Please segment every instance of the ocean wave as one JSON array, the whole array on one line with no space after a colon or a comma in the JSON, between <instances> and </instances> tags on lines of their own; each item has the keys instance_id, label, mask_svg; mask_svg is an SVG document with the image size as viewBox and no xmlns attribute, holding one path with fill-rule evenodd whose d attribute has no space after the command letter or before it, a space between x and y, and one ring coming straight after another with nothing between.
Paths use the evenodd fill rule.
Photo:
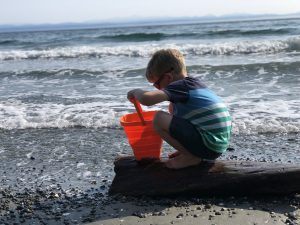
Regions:
<instances>
[{"instance_id":1,"label":"ocean wave","mask_svg":"<svg viewBox=\"0 0 300 225\"><path fill-rule=\"evenodd\" d=\"M300 52L300 38L291 38L286 40L251 41L227 42L208 44L157 44L120 46L112 47L90 46L63 47L40 50L22 50L0 51L0 60L9 60L32 59L45 59L68 58L76 58L85 57L98 58L110 56L144 57L148 57L155 51L162 48L176 48L183 52L183 54L188 55L202 56L205 55L227 55L250 54L273 54L281 52Z\"/></svg>"},{"instance_id":2,"label":"ocean wave","mask_svg":"<svg viewBox=\"0 0 300 225\"><path fill-rule=\"evenodd\" d=\"M251 76L251 78L255 79L255 77L261 75L258 71L262 70L263 67L264 74L269 74L272 76L276 76L284 74L298 74L300 66L300 61L288 62L278 62L260 63L234 64L224 65L191 65L186 67L188 71L191 76L208 76L207 79L215 77L213 75L219 74L218 78L224 74L227 78L231 73L233 77L234 76L240 76L244 77L246 73ZM27 78L28 77L40 79L45 78L59 78L63 77L72 78L79 78L96 77L100 79L102 75L103 76L110 74L110 76L117 75L117 76L130 77L135 74L145 74L145 68L129 69L131 70L125 69L126 70L118 69L114 70L92 69L80 69L64 68L66 69L38 70L8 71L0 72L0 78L9 77ZM277 72L280 71L280 74Z\"/></svg>"},{"instance_id":3,"label":"ocean wave","mask_svg":"<svg viewBox=\"0 0 300 225\"><path fill-rule=\"evenodd\" d=\"M1 42L0 40L0 45L14 44L18 42L19 41L13 40L2 40Z\"/></svg>"},{"instance_id":4,"label":"ocean wave","mask_svg":"<svg viewBox=\"0 0 300 225\"><path fill-rule=\"evenodd\" d=\"M89 76L93 77L101 75L106 74L112 71L113 70L94 70L84 69L86 70L80 69L57 69L53 70L32 70L16 71L0 72L0 78L7 77L20 77L18 78L24 77L41 78L62 77L67 77L78 78L76 77L82 78L89 77ZM114 72L119 72L119 69Z\"/></svg>"},{"instance_id":5,"label":"ocean wave","mask_svg":"<svg viewBox=\"0 0 300 225\"><path fill-rule=\"evenodd\" d=\"M101 36L97 38L100 39L106 39L116 41L136 42L145 41L158 41L168 37L170 35L167 35L163 33L131 33L129 34L121 34L115 35Z\"/></svg>"},{"instance_id":6,"label":"ocean wave","mask_svg":"<svg viewBox=\"0 0 300 225\"><path fill-rule=\"evenodd\" d=\"M0 46L12 45L16 46L17 45L27 45L36 44L33 42L24 41L12 39L8 39L6 40L1 40L0 42Z\"/></svg>"},{"instance_id":7,"label":"ocean wave","mask_svg":"<svg viewBox=\"0 0 300 225\"><path fill-rule=\"evenodd\" d=\"M287 28L280 28L276 29L272 28L268 28L266 29L254 29L250 30L236 29L221 29L205 31L198 32L176 33L163 33L159 32L153 33L136 33L120 34L103 36L99 36L98 39L102 39L114 41L134 42L147 41L158 41L166 39L183 38L185 39L208 38L206 37L215 38L234 37L247 36L251 35L252 36L279 35L287 35L295 33L295 29Z\"/></svg>"},{"instance_id":8,"label":"ocean wave","mask_svg":"<svg viewBox=\"0 0 300 225\"><path fill-rule=\"evenodd\" d=\"M297 121L293 121L287 122L278 118L276 119L256 119L254 120L249 118L249 119L240 120L236 120L233 122L233 126L232 130L233 134L255 134L276 133L300 133L300 124L299 120Z\"/></svg>"},{"instance_id":9,"label":"ocean wave","mask_svg":"<svg viewBox=\"0 0 300 225\"><path fill-rule=\"evenodd\" d=\"M259 37L259 36L282 35L291 35L298 34L297 30L289 28L268 28L264 29L253 29L249 30L241 29L220 29L202 30L194 32L193 31L173 33L171 32L140 32L124 33L105 35L95 36L81 35L64 37L61 39L57 37L48 37L33 39L27 39L31 41L26 41L20 37L16 37L5 39L0 40L0 46L13 46L32 47L34 46L38 48L46 46L50 48L56 46L64 46L69 43L67 42L80 44L81 43L91 43L112 42L137 42L158 41L167 40L182 39L193 40L211 38L217 39L220 38L222 39L230 37L254 36Z\"/></svg>"},{"instance_id":10,"label":"ocean wave","mask_svg":"<svg viewBox=\"0 0 300 225\"><path fill-rule=\"evenodd\" d=\"M5 102L0 102L0 129L11 130L11 129L46 128L62 128L75 127L98 128L105 127L114 128L120 125L114 110L103 106L99 103L95 102L85 103L84 105L79 103L70 105L60 104L51 104L47 103L43 104L26 104L20 101L16 100L15 101Z\"/></svg>"},{"instance_id":11,"label":"ocean wave","mask_svg":"<svg viewBox=\"0 0 300 225\"><path fill-rule=\"evenodd\" d=\"M261 35L285 35L294 33L294 29L288 28L279 28L277 29L271 28L267 29L253 29L249 30L233 29L223 29L210 31L209 30L208 35L214 36L218 36L222 35L222 37L229 37L227 36L233 37L238 36L242 36L247 35L245 36L252 35L258 36Z\"/></svg>"},{"instance_id":12,"label":"ocean wave","mask_svg":"<svg viewBox=\"0 0 300 225\"><path fill-rule=\"evenodd\" d=\"M284 77L288 74L298 74L300 66L300 61L288 62L280 62L257 63L238 64L220 65L193 65L186 67L191 75L198 75L205 76L207 79L214 78L213 75L219 74L216 78L223 75L227 77L231 75L235 77L239 76L242 77L249 76L250 79L256 79L257 77L261 77L262 73L266 75L267 73L271 76L278 77Z\"/></svg>"},{"instance_id":13,"label":"ocean wave","mask_svg":"<svg viewBox=\"0 0 300 225\"><path fill-rule=\"evenodd\" d=\"M82 115L84 114L70 115L67 114L47 116L42 114L40 118L19 117L13 119L11 118L4 121L0 121L0 129L6 130L19 129L31 129L54 128L67 128L78 127L98 129L104 128L121 129L121 125L119 123L119 119L115 117L115 113L113 110L109 110L104 113L96 113L99 115ZM275 119L253 120L250 119L246 120L235 120L233 123L232 133L237 135L242 134L253 134L276 133L300 133L300 122L295 121L289 122L283 121L279 119Z\"/></svg>"},{"instance_id":14,"label":"ocean wave","mask_svg":"<svg viewBox=\"0 0 300 225\"><path fill-rule=\"evenodd\" d=\"M77 127L94 128L121 128L119 121L120 117L129 112L124 110L129 106L123 105L123 110L121 110L114 110L114 107L120 107L120 103L110 103L92 102L68 104L50 103L39 104L27 103L26 104L19 100L16 100L8 102L0 102L0 128L5 130L20 129L59 128ZM232 112L233 124L233 128L232 130L234 134L247 134L270 133L300 133L300 124L299 117L296 112L292 114L292 110L289 111L290 114L286 116L286 111L283 116L279 113L262 117L259 114L259 109L257 109L257 116L253 115L253 111L249 112L245 109L239 108L239 112L237 113Z\"/></svg>"}]
</instances>

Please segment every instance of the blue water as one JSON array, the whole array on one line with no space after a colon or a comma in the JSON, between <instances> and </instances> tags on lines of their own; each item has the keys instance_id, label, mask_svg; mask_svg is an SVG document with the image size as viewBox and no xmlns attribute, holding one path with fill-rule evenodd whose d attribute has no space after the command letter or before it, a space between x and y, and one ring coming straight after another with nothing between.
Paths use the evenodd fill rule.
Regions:
<instances>
[{"instance_id":1,"label":"blue water","mask_svg":"<svg viewBox=\"0 0 300 225\"><path fill-rule=\"evenodd\" d=\"M61 173L70 177L74 185L76 179L85 178L97 179L112 174L112 160L118 154L130 154L131 151L119 124L119 117L124 114L133 111L133 105L125 99L127 91L133 88L153 89L152 85L148 84L144 76L146 65L152 53L161 48L177 48L184 54L189 75L198 77L225 100L233 119L233 134L237 137L251 137L252 143L265 140L266 145L260 145L259 150L269 151L269 155L277 156L281 153L270 151L268 138L278 137L295 140L292 145L288 140L285 144L298 154L300 123L300 19L275 19L269 20L203 23L103 28L41 31L7 32L0 33L0 129L2 142L0 144L0 158L3 162L0 172L9 167L17 168L15 176L21 178L25 168L29 168L34 163L41 167L46 165L50 170L43 169L46 174L38 175L33 184L38 185ZM244 150L245 157L263 156L262 152L251 153L251 148L255 148L254 144ZM166 109L166 102L150 109ZM285 151L284 155L290 155L293 161L299 160ZM38 160L32 162L31 155ZM24 183L30 183L26 178Z\"/></svg>"}]
</instances>

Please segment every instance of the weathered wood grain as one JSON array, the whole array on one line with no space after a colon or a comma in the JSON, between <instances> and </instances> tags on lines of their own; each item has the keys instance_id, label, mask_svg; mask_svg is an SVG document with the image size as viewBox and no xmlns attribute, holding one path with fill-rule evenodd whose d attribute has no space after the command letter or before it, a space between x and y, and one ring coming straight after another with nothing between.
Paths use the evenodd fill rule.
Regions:
<instances>
[{"instance_id":1,"label":"weathered wood grain","mask_svg":"<svg viewBox=\"0 0 300 225\"><path fill-rule=\"evenodd\" d=\"M142 195L155 196L182 195L260 195L264 194L273 195L282 195L300 192L300 165L271 163L242 161L205 161L196 166L175 170L166 168L164 164L158 160L143 160L138 162L132 157L121 157L114 162L115 177L110 188L110 194L120 193L126 195L138 196Z\"/></svg>"}]
</instances>

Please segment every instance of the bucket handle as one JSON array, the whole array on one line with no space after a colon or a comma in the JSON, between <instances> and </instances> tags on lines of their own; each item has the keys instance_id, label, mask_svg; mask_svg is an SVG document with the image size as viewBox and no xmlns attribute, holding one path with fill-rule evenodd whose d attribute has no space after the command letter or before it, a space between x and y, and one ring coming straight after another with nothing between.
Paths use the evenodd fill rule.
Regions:
<instances>
[{"instance_id":1,"label":"bucket handle","mask_svg":"<svg viewBox=\"0 0 300 225\"><path fill-rule=\"evenodd\" d=\"M138 100L134 98L132 101L134 105L138 115L140 119L143 126L147 125L146 124L142 113L143 111L141 106Z\"/></svg>"}]
</instances>

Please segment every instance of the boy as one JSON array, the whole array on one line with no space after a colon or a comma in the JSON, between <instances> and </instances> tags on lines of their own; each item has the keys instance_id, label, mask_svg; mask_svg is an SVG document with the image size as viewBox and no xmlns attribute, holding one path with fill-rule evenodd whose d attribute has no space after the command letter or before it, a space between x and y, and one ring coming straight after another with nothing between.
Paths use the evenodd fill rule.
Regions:
<instances>
[{"instance_id":1,"label":"boy","mask_svg":"<svg viewBox=\"0 0 300 225\"><path fill-rule=\"evenodd\" d=\"M146 71L146 79L158 89L154 91L147 91L140 89L135 89L128 92L126 97L130 100L135 98L143 105L150 106L165 101L170 101L169 108L169 113L161 111L157 112L153 121L153 125L158 134L177 151L169 155L169 159L165 163L168 168L178 169L198 164L203 159L215 159L225 152L228 146L231 132L231 119L226 107L219 97L217 96L202 83L197 79L188 77L183 56L178 50L172 49L166 49L155 52L148 64Z\"/></svg>"}]
</instances>

